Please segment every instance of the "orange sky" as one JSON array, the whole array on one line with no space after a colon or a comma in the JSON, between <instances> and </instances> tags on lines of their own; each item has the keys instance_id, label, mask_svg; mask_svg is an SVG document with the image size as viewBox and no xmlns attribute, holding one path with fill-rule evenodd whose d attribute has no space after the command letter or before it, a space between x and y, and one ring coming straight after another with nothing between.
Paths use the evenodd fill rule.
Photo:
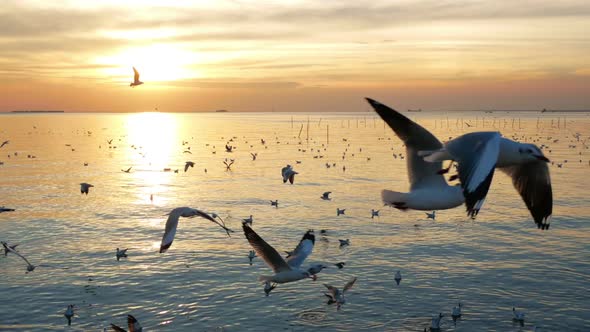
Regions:
<instances>
[{"instance_id":1,"label":"orange sky","mask_svg":"<svg viewBox=\"0 0 590 332\"><path fill-rule=\"evenodd\" d=\"M356 1L118 1L62 1L4 0L0 13L0 111L43 109L78 111L205 111L220 109L239 111L361 111L368 109L362 97L371 96L400 109L415 108L444 110L455 109L590 109L590 3L586 1L391 1L372 1L366 5ZM137 67L145 84L131 89L132 66Z\"/></svg>"}]
</instances>

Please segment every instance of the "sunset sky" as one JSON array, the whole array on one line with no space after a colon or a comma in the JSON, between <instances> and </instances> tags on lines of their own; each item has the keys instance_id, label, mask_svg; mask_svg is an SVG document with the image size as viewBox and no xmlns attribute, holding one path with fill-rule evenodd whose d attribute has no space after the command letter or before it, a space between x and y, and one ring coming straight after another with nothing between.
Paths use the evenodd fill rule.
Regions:
<instances>
[{"instance_id":1,"label":"sunset sky","mask_svg":"<svg viewBox=\"0 0 590 332\"><path fill-rule=\"evenodd\" d=\"M200 111L223 109L234 111L363 111L369 108L361 97L368 96L384 101L401 110L412 108L446 110L491 109L590 109L590 2L586 0L558 1L446 1L442 0L410 1L234 1L157 1L143 0L57 1L3 0L0 10L0 111L43 109L74 111ZM145 84L135 88L130 87L133 65L138 69Z\"/></svg>"}]
</instances>

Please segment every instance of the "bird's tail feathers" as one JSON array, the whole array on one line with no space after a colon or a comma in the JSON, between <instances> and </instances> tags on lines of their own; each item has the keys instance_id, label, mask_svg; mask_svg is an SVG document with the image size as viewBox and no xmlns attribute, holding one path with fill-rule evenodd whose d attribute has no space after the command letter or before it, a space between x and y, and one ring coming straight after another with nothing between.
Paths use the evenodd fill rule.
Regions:
<instances>
[{"instance_id":1,"label":"bird's tail feathers","mask_svg":"<svg viewBox=\"0 0 590 332\"><path fill-rule=\"evenodd\" d=\"M383 203L386 205L391 206L395 208L403 210L407 209L408 193L404 193L387 190L383 190L381 194Z\"/></svg>"}]
</instances>

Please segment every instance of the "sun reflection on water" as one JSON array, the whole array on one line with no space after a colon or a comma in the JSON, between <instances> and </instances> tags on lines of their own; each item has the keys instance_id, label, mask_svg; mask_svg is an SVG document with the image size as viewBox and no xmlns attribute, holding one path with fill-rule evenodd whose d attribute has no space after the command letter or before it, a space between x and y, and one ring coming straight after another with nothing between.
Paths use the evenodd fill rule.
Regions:
<instances>
[{"instance_id":1,"label":"sun reflection on water","mask_svg":"<svg viewBox=\"0 0 590 332\"><path fill-rule=\"evenodd\" d=\"M174 161L173 156L176 151L175 147L180 139L177 137L178 125L176 117L172 114L152 112L148 113L131 114L126 117L124 126L130 145L128 154L130 162L134 169L132 173L136 181L139 203L145 203L150 201L150 196L154 194L154 203L161 202L162 193L168 191L167 186L170 182L170 174L164 171L165 168L170 168Z\"/></svg>"}]
</instances>

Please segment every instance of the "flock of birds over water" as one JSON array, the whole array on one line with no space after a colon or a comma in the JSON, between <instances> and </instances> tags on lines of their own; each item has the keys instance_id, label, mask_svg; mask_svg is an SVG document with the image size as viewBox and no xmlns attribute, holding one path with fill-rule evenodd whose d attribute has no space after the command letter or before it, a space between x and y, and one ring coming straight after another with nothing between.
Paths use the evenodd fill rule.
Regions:
<instances>
[{"instance_id":1,"label":"flock of birds over water","mask_svg":"<svg viewBox=\"0 0 590 332\"><path fill-rule=\"evenodd\" d=\"M553 197L549 169L550 161L543 153L549 146L518 142L520 137L505 138L498 132L473 132L451 139L443 144L429 131L395 110L377 101L366 98L374 110L385 122L405 145L405 154L393 155L406 160L410 187L410 192L384 190L380 193L384 204L400 210L425 210L426 218L435 220L437 210L453 209L464 204L469 217L475 219L482 208L496 168L510 176L514 187L519 193L535 224L541 230L549 230L553 204ZM254 219L252 215L242 220L243 235L252 247L247 256L252 266L252 260L259 256L274 273L258 277L267 296L280 284L312 279L316 280L319 273L329 265L315 264L303 268L304 262L313 250L316 239L314 229L305 232L295 249L282 255L253 229ZM219 215L190 207L177 207L169 212L158 253L163 254L171 249L180 219L197 217L205 219L222 229L229 238L233 232ZM346 302L345 294L353 287L358 278L354 277L341 288L324 283L327 304L340 310ZM18 245L1 240L5 256L16 256L26 262L26 273L33 272L38 265L34 265L17 249ZM292 165L287 164L281 171L282 182L293 184L298 173ZM424 331L440 331L444 313L438 313L432 317L430 326L424 327ZM129 314L127 318L128 331L142 331L142 326L134 316ZM459 302L449 313L455 325L460 319L463 305ZM70 326L76 312L76 306L70 303L63 314ZM512 308L512 320L524 326L525 313ZM116 248L115 257L117 261L126 258L128 249ZM80 186L81 194L87 195L91 193L92 184L83 182ZM135 76L130 86L134 87L143 84L139 79L139 73L133 67ZM393 278L399 287L402 280L402 272L396 271ZM231 170L234 159L227 159L223 162L227 170ZM15 208L1 206L0 213L14 212ZM323 200L331 200L330 190L318 197ZM350 245L350 239L338 239L341 247ZM194 162L186 161L184 173L195 166ZM126 331L118 325L112 323L110 328L115 331ZM581 135L575 133L574 138L587 149L585 141L580 141ZM225 146L225 152L232 153L231 139ZM10 140L0 143L0 149L8 149ZM372 209L370 218L379 217L379 210ZM337 208L337 216L345 215L346 209ZM279 207L279 200L270 200L270 206ZM339 269L345 268L345 261L334 264ZM251 152L252 160L256 160L258 153ZM446 180L445 174L457 171ZM128 173L132 171L130 167L120 171ZM327 230L320 230L321 235L325 234ZM261 138L261 145L267 143ZM190 146L184 153L190 153ZM548 141L558 142L549 137ZM443 162L449 163L443 168ZM112 140L108 140L109 148Z\"/></svg>"}]
</instances>

